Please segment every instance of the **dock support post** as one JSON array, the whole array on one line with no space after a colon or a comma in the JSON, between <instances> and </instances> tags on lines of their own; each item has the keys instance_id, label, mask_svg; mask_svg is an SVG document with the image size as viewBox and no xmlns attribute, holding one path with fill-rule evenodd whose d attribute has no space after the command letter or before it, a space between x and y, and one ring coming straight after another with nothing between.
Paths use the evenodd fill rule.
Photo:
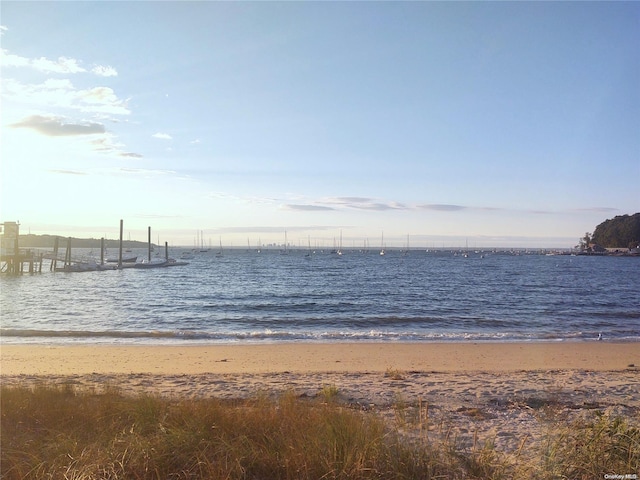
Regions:
<instances>
[{"instance_id":1,"label":"dock support post","mask_svg":"<svg viewBox=\"0 0 640 480\"><path fill-rule=\"evenodd\" d=\"M122 267L123 247L123 221L121 218L120 222L120 226L119 247L118 268L121 269Z\"/></svg>"},{"instance_id":2,"label":"dock support post","mask_svg":"<svg viewBox=\"0 0 640 480\"><path fill-rule=\"evenodd\" d=\"M101 238L100 257L100 265L104 265L104 257L105 245L105 241L104 237Z\"/></svg>"},{"instance_id":3,"label":"dock support post","mask_svg":"<svg viewBox=\"0 0 640 480\"><path fill-rule=\"evenodd\" d=\"M165 242L165 260L168 261L169 259L168 246L168 242Z\"/></svg>"},{"instance_id":4,"label":"dock support post","mask_svg":"<svg viewBox=\"0 0 640 480\"><path fill-rule=\"evenodd\" d=\"M55 270L57 266L57 258L59 250L59 238L57 235L54 240L53 258L51 261L50 267L50 271L55 271Z\"/></svg>"},{"instance_id":5,"label":"dock support post","mask_svg":"<svg viewBox=\"0 0 640 480\"><path fill-rule=\"evenodd\" d=\"M14 272L12 273L18 273L22 274L23 272L23 267L19 254L19 234L17 234L15 239L14 242Z\"/></svg>"},{"instance_id":6,"label":"dock support post","mask_svg":"<svg viewBox=\"0 0 640 480\"><path fill-rule=\"evenodd\" d=\"M67 241L67 245L65 255L65 262L64 267L66 271L71 264L71 237L68 237Z\"/></svg>"}]
</instances>

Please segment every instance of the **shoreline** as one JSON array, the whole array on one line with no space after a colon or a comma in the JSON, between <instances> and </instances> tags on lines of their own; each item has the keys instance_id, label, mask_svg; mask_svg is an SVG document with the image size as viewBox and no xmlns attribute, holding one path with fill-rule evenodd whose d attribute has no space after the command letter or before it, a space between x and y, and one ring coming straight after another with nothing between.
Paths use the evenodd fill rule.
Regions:
<instances>
[{"instance_id":1,"label":"shoreline","mask_svg":"<svg viewBox=\"0 0 640 480\"><path fill-rule=\"evenodd\" d=\"M82 375L98 373L107 374L193 374L216 373L226 374L301 373L382 373L390 370L453 373L573 370L606 371L624 370L632 366L640 366L640 343L636 342L560 342L508 343L496 342L440 343L304 343L179 345L60 345L0 344L0 375Z\"/></svg>"}]
</instances>

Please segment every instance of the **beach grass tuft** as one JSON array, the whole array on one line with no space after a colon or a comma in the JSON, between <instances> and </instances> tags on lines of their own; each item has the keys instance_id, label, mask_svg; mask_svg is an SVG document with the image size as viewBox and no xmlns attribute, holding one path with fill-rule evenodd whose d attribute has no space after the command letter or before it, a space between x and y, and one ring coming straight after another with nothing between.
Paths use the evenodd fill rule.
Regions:
<instances>
[{"instance_id":1,"label":"beach grass tuft","mask_svg":"<svg viewBox=\"0 0 640 480\"><path fill-rule=\"evenodd\" d=\"M387 368L387 369L384 376L392 380L398 380L396 381L404 380L405 376L405 373L399 369Z\"/></svg>"},{"instance_id":2,"label":"beach grass tuft","mask_svg":"<svg viewBox=\"0 0 640 480\"><path fill-rule=\"evenodd\" d=\"M439 442L416 439L410 440L378 414L349 408L337 401L301 398L290 392L275 398L262 394L250 399L224 400L212 398L169 398L150 395L126 396L112 386L99 391L78 388L70 385L2 386L1 391L0 471L2 479L180 479L386 479L539 478L602 478L605 473L617 472L634 473L640 470L640 430L624 419L594 412L587 418L572 425L551 425L547 439L540 451L523 453L526 438L516 455L506 455L498 451L491 442L474 442L472 446L463 446L450 436ZM338 392L331 388L334 399Z\"/></svg>"},{"instance_id":3,"label":"beach grass tuft","mask_svg":"<svg viewBox=\"0 0 640 480\"><path fill-rule=\"evenodd\" d=\"M597 410L593 415L570 424L556 424L551 427L542 452L540 469L544 472L547 478L602 478L606 474L630 475L640 473L640 429L626 418L620 417L612 417Z\"/></svg>"},{"instance_id":4,"label":"beach grass tuft","mask_svg":"<svg viewBox=\"0 0 640 480\"><path fill-rule=\"evenodd\" d=\"M340 392L337 386L332 384L333 385L324 385L321 390L320 393L325 402L328 403L336 401Z\"/></svg>"}]
</instances>

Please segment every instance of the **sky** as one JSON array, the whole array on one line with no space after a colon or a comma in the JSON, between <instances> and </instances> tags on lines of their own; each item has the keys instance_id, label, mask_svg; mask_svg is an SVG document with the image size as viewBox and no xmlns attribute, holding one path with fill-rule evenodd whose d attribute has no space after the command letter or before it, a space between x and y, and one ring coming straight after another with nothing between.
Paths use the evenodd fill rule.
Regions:
<instances>
[{"instance_id":1,"label":"sky","mask_svg":"<svg viewBox=\"0 0 640 480\"><path fill-rule=\"evenodd\" d=\"M0 140L1 178L0 221L20 221L22 233L117 239L121 218L128 238L145 241L149 225L155 242L192 246L202 234L203 241L235 246L277 243L301 244L328 245L342 234L344 246L376 245L421 247L570 247L604 220L640 210L640 2L178 2L164 1L20 2L3 0L0 4L1 86Z\"/></svg>"}]
</instances>

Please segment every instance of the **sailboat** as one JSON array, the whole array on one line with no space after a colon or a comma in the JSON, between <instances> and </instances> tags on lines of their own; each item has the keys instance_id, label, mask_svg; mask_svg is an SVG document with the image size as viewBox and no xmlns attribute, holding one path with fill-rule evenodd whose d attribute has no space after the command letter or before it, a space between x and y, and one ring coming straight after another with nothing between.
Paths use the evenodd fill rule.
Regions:
<instances>
[{"instance_id":1,"label":"sailboat","mask_svg":"<svg viewBox=\"0 0 640 480\"><path fill-rule=\"evenodd\" d=\"M208 252L210 248L206 248L204 242L204 237L202 229L200 232L200 250L198 250L202 253Z\"/></svg>"},{"instance_id":2,"label":"sailboat","mask_svg":"<svg viewBox=\"0 0 640 480\"><path fill-rule=\"evenodd\" d=\"M223 253L222 242L221 243L221 238L220 236L219 245L219 250L216 254L217 257L221 257Z\"/></svg>"},{"instance_id":3,"label":"sailboat","mask_svg":"<svg viewBox=\"0 0 640 480\"><path fill-rule=\"evenodd\" d=\"M408 255L409 251L409 234L407 234L407 238L406 249L402 252L404 257L405 256Z\"/></svg>"},{"instance_id":4,"label":"sailboat","mask_svg":"<svg viewBox=\"0 0 640 480\"><path fill-rule=\"evenodd\" d=\"M312 253L310 241L310 236L308 236L308 251L305 257L309 257L310 258Z\"/></svg>"},{"instance_id":5,"label":"sailboat","mask_svg":"<svg viewBox=\"0 0 640 480\"><path fill-rule=\"evenodd\" d=\"M382 233L381 242L381 247L380 256L384 256L385 255L384 242L384 233Z\"/></svg>"}]
</instances>

